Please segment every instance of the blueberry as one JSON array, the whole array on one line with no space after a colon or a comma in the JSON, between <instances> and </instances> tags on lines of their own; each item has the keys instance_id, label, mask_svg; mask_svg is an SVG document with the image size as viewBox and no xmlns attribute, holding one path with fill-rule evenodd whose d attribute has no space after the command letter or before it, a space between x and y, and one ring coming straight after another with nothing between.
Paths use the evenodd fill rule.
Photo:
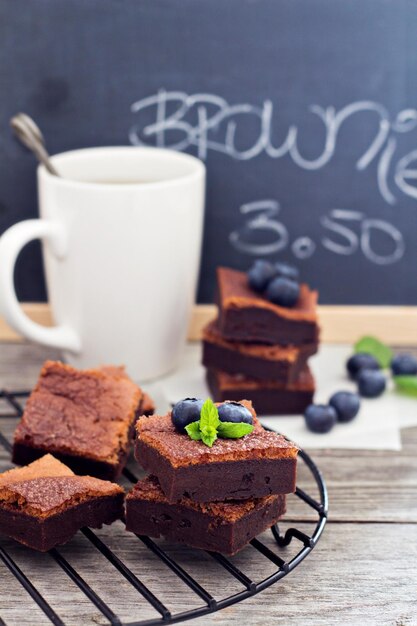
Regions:
<instances>
[{"instance_id":1,"label":"blueberry","mask_svg":"<svg viewBox=\"0 0 417 626\"><path fill-rule=\"evenodd\" d=\"M254 262L252 266L249 270L247 274L248 278L249 286L256 291L263 292L269 282L275 275L276 271L273 265L267 261L259 259Z\"/></svg>"},{"instance_id":2,"label":"blueberry","mask_svg":"<svg viewBox=\"0 0 417 626\"><path fill-rule=\"evenodd\" d=\"M351 379L356 379L358 375L362 369L373 370L379 370L380 368L379 364L375 358L371 355L366 353L357 353L350 357L347 362L346 366Z\"/></svg>"},{"instance_id":3,"label":"blueberry","mask_svg":"<svg viewBox=\"0 0 417 626\"><path fill-rule=\"evenodd\" d=\"M232 422L237 423L244 422L252 425L253 420L252 415L248 409L244 406L238 402L230 401L222 404L218 406L218 413L220 421L225 422Z\"/></svg>"},{"instance_id":4,"label":"blueberry","mask_svg":"<svg viewBox=\"0 0 417 626\"><path fill-rule=\"evenodd\" d=\"M296 267L286 263L282 262L278 262L273 265L276 271L276 276L288 278L298 282L299 279L299 271Z\"/></svg>"},{"instance_id":5,"label":"blueberry","mask_svg":"<svg viewBox=\"0 0 417 626\"><path fill-rule=\"evenodd\" d=\"M347 391L341 391L332 395L328 403L335 409L337 416L338 422L349 422L358 414L360 407L360 397L355 393Z\"/></svg>"},{"instance_id":6,"label":"blueberry","mask_svg":"<svg viewBox=\"0 0 417 626\"><path fill-rule=\"evenodd\" d=\"M294 306L298 300L300 291L298 283L290 279L283 277L279 277L273 279L268 285L265 294L270 301L281 306L290 308Z\"/></svg>"},{"instance_id":7,"label":"blueberry","mask_svg":"<svg viewBox=\"0 0 417 626\"><path fill-rule=\"evenodd\" d=\"M337 415L333 406L325 405L317 405L311 404L306 408L304 415L307 427L313 432L318 433L326 433L330 431L337 422Z\"/></svg>"},{"instance_id":8,"label":"blueberry","mask_svg":"<svg viewBox=\"0 0 417 626\"><path fill-rule=\"evenodd\" d=\"M177 430L184 433L185 426L200 419L200 412L203 405L203 400L194 398L186 398L176 403L172 410L171 416L172 422Z\"/></svg>"},{"instance_id":9,"label":"blueberry","mask_svg":"<svg viewBox=\"0 0 417 626\"><path fill-rule=\"evenodd\" d=\"M417 359L413 355L404 353L403 354L399 354L392 359L391 364L391 368L393 375L417 375Z\"/></svg>"},{"instance_id":10,"label":"blueberry","mask_svg":"<svg viewBox=\"0 0 417 626\"><path fill-rule=\"evenodd\" d=\"M357 380L358 384L358 389L361 396L369 398L375 398L381 395L384 391L386 387L386 379L383 373L380 371L366 369L362 369L359 373Z\"/></svg>"}]
</instances>

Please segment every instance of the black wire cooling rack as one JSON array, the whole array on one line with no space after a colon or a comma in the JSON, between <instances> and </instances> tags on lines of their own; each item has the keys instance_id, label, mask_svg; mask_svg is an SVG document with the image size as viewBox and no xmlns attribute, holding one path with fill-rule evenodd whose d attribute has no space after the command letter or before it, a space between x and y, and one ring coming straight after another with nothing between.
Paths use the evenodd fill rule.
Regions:
<instances>
[{"instance_id":1,"label":"black wire cooling rack","mask_svg":"<svg viewBox=\"0 0 417 626\"><path fill-rule=\"evenodd\" d=\"M233 564L232 560L214 552L206 553L213 559L242 585L242 591L221 599L216 599L173 558L149 537L138 535L138 538L155 557L163 562L171 573L185 583L192 593L203 601L202 606L173 614L162 602L92 530L84 527L80 532L102 555L159 614L159 618L130 622L122 622L103 599L99 596L56 548L49 551L50 556L102 614L112 626L150 626L177 623L218 611L253 596L282 579L295 569L310 553L318 542L326 523L328 507L328 499L326 485L316 465L306 452L300 451L299 456L315 480L319 494L319 500L297 487L295 494L309 510L313 510L317 516L314 531L309 535L294 527L289 528L281 535L277 524L270 529L278 547L283 549L294 540L300 542L300 549L288 562L258 539L250 541L255 557L261 555L270 561L277 569L270 575L262 580L255 581ZM27 577L7 551L0 545L0 558L11 573L54 625L65 626L64 622L38 590L35 583ZM16 392L1 390L0 397L10 407L11 413L1 414L1 418L19 418L23 411L22 402L31 392L23 391ZM0 430L0 444L10 453L13 446ZM138 480L129 469L124 469L124 475L132 484ZM0 625L5 624L0 616Z\"/></svg>"}]
</instances>

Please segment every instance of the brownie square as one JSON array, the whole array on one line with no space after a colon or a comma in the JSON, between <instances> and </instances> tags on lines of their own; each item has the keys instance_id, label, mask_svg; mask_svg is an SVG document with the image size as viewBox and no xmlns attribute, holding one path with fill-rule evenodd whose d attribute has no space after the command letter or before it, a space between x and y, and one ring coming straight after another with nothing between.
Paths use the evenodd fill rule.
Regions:
<instances>
[{"instance_id":1,"label":"brownie square","mask_svg":"<svg viewBox=\"0 0 417 626\"><path fill-rule=\"evenodd\" d=\"M294 383L285 384L272 380L258 380L240 375L231 375L222 371L211 369L207 370L206 376L208 385L214 400L223 403L226 399L238 401L242 397L250 398L256 408L258 415L289 415L302 414L307 406L313 402L315 387L314 378L309 368L305 366Z\"/></svg>"},{"instance_id":2,"label":"brownie square","mask_svg":"<svg viewBox=\"0 0 417 626\"><path fill-rule=\"evenodd\" d=\"M219 318L218 323L219 329L224 338L235 341L298 346L305 344L317 344L319 337L319 330L317 322L317 292L310 290L307 285L301 283L299 300L293 308L282 307L271 302L262 295L254 291L249 287L246 273L227 268L220 267L217 271L217 298L219 309Z\"/></svg>"},{"instance_id":3,"label":"brownie square","mask_svg":"<svg viewBox=\"0 0 417 626\"><path fill-rule=\"evenodd\" d=\"M280 383L287 384L296 381L301 371L305 366L309 357L316 353L318 348L318 343L297 346L288 346L257 344L230 341L222 337L216 321L212 321L203 330L203 351L202 362L205 367L216 370L220 370L229 374L242 374L249 378L261 379L273 379ZM247 397L244 393L241 397Z\"/></svg>"},{"instance_id":4,"label":"brownie square","mask_svg":"<svg viewBox=\"0 0 417 626\"><path fill-rule=\"evenodd\" d=\"M126 529L140 535L145 535L157 538L162 536L169 540L196 548L232 555L240 550L257 535L273 525L285 512L285 495L273 495L241 501L199 503L185 497L173 504L168 501L155 477L150 476L138 482L126 498Z\"/></svg>"},{"instance_id":5,"label":"brownie square","mask_svg":"<svg viewBox=\"0 0 417 626\"><path fill-rule=\"evenodd\" d=\"M126 462L131 443L134 425L142 404L143 396L142 390L128 378L123 368L112 367L80 371L59 362L47 361L42 368L38 382L27 402L23 415L14 435L13 461L18 464L26 464L48 452L52 453L79 474L89 474L102 478L114 480L119 476Z\"/></svg>"},{"instance_id":6,"label":"brownie square","mask_svg":"<svg viewBox=\"0 0 417 626\"><path fill-rule=\"evenodd\" d=\"M152 415L155 410L155 405L153 400L150 395L145 392L142 392L142 397L137 410L137 416L142 415ZM126 373L124 366L113 366L107 365L99 368L100 371L113 376L118 377L123 377L130 380Z\"/></svg>"},{"instance_id":7,"label":"brownie square","mask_svg":"<svg viewBox=\"0 0 417 626\"><path fill-rule=\"evenodd\" d=\"M147 472L156 476L168 501L173 502L185 497L201 502L219 501L262 497L273 494L283 494L295 491L296 481L296 468L298 448L283 436L265 430L257 419L251 403L246 401L241 402L252 412L254 428L253 432L239 439L217 439L211 448L198 441L194 441L186 434L178 432L172 424L171 415L144 417L139 419L136 425L137 437L135 448L135 455L138 462Z\"/></svg>"},{"instance_id":8,"label":"brownie square","mask_svg":"<svg viewBox=\"0 0 417 626\"><path fill-rule=\"evenodd\" d=\"M40 551L46 551L57 545L65 543L82 527L87 526L98 528L105 524L109 524L122 516L124 493L122 488L115 484L88 476L77 476L67 467L49 454L27 466L10 470L0 475L0 533L12 538L27 546Z\"/></svg>"}]
</instances>

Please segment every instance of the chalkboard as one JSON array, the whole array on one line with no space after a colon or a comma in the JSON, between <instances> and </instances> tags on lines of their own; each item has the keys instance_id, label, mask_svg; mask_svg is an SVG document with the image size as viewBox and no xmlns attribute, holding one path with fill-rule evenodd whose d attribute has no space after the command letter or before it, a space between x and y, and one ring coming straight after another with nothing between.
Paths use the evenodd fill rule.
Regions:
<instances>
[{"instance_id":1,"label":"chalkboard","mask_svg":"<svg viewBox=\"0 0 417 626\"><path fill-rule=\"evenodd\" d=\"M34 160L13 139L7 124L10 116L20 110L32 115L44 131L51 153L87 146L129 144L166 146L196 154L206 162L208 173L207 207L199 302L212 301L216 264L247 268L255 256L296 262L304 279L319 289L322 304L417 304L417 5L411 0L38 0L33 2L0 0L0 231L19 220L37 215ZM42 300L45 296L39 250L34 243L24 254L15 274L20 297L25 300Z\"/></svg>"}]
</instances>

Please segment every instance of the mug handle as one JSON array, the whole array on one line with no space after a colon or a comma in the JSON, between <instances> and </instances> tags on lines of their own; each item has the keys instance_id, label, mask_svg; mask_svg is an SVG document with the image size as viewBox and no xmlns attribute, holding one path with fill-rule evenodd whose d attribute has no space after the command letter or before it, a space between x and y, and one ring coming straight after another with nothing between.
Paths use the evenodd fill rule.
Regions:
<instances>
[{"instance_id":1,"label":"mug handle","mask_svg":"<svg viewBox=\"0 0 417 626\"><path fill-rule=\"evenodd\" d=\"M81 342L76 332L67 326L45 327L31 320L23 311L17 298L14 286L14 269L17 258L23 247L33 239L48 240L51 246L52 253L59 258L63 258L66 254L67 243L65 233L62 226L52 221L36 219L19 222L11 227L0 237L0 312L10 326L20 334L32 341L52 347L77 353L81 351Z\"/></svg>"}]
</instances>

